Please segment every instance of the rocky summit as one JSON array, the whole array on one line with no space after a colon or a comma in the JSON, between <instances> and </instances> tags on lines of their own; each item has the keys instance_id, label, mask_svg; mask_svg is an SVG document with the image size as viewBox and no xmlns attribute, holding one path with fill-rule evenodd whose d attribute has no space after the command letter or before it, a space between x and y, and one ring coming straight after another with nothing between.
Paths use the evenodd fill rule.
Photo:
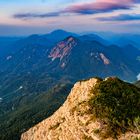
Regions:
<instances>
[{"instance_id":1,"label":"rocky summit","mask_svg":"<svg viewBox=\"0 0 140 140\"><path fill-rule=\"evenodd\" d=\"M132 85L124 82L114 77L110 77L112 78L107 78L103 80L98 78L91 78L91 79L78 82L75 84L65 102L52 116L33 127L26 132L21 135L21 140L104 140L102 139L112 140L116 139L123 140L134 140L140 138L140 113L139 109L140 105L140 89Z\"/></svg>"}]
</instances>

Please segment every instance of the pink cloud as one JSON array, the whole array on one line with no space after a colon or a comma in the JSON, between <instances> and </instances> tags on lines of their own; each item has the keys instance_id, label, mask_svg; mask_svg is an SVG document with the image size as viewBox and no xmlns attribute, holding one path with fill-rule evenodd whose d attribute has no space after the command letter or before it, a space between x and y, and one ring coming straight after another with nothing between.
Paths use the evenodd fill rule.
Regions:
<instances>
[{"instance_id":1,"label":"pink cloud","mask_svg":"<svg viewBox=\"0 0 140 140\"><path fill-rule=\"evenodd\" d=\"M55 17L59 16L64 13L72 13L85 15L92 14L102 13L115 11L116 10L121 10L130 9L136 5L134 4L140 3L140 0L96 0L95 2L85 3L72 5L67 7L64 9L56 12L46 13L41 14L39 13L18 13L14 15L14 18L20 18L24 19L33 18L42 18Z\"/></svg>"},{"instance_id":2,"label":"pink cloud","mask_svg":"<svg viewBox=\"0 0 140 140\"><path fill-rule=\"evenodd\" d=\"M136 2L137 3L140 2L139 0L97 0L96 2L88 3L83 4L75 5L70 6L65 9L66 12L78 13L83 14L92 14L106 12L110 12L115 10L128 9L132 8Z\"/></svg>"},{"instance_id":3,"label":"pink cloud","mask_svg":"<svg viewBox=\"0 0 140 140\"><path fill-rule=\"evenodd\" d=\"M123 3L121 4L126 3L136 3L140 1L138 0L96 0L95 4L96 3L100 2L107 3Z\"/></svg>"}]
</instances>

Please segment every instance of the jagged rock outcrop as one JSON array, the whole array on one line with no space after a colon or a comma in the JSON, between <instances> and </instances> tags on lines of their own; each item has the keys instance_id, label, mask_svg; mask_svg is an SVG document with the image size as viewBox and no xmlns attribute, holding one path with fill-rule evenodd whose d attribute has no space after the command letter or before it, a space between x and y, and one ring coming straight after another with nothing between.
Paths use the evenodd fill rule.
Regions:
<instances>
[{"instance_id":1,"label":"jagged rock outcrop","mask_svg":"<svg viewBox=\"0 0 140 140\"><path fill-rule=\"evenodd\" d=\"M103 138L99 135L97 131L100 130L102 131L103 126L102 122L98 119L95 119L92 113L90 113L90 107L88 103L89 100L95 96L96 95L92 92L94 88L100 81L98 78L91 78L91 79L83 81L77 82L72 89L70 94L64 104L60 107L58 111L55 112L52 116L47 119L43 121L26 132L21 136L21 140L102 140ZM140 137L140 133L128 132L124 134L120 134L118 138L120 140L132 140L137 137ZM113 140L113 138L109 137L108 140ZM109 80L108 79L108 78L104 80L105 81Z\"/></svg>"}]
</instances>

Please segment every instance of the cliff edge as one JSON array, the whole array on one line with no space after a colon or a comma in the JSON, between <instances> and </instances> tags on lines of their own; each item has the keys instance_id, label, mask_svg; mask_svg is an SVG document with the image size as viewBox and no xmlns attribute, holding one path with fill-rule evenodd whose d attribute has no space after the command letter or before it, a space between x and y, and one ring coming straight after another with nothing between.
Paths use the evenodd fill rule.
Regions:
<instances>
[{"instance_id":1,"label":"cliff edge","mask_svg":"<svg viewBox=\"0 0 140 140\"><path fill-rule=\"evenodd\" d=\"M116 139L123 140L134 140L140 138L139 113L138 109L140 104L140 94L139 89L129 84L122 81L117 78L107 78L104 80L97 78L93 78L83 81L77 82L72 89L66 101L52 116L41 122L21 135L21 140L100 140L105 139L112 140ZM124 99L120 100L125 96L122 86L126 89L126 94L130 94L127 92L133 92L132 94L133 98L137 98L136 105L132 105L136 109L137 113L133 119L130 113L129 115L131 119L130 122L131 127L124 121L128 116L123 117L125 115L121 115L118 117L122 117L120 123L116 115L120 113L119 110L121 110L121 103ZM107 103L103 101L108 101L108 96L106 99L106 91L110 93L110 89L112 94L108 94L110 100ZM112 114L113 118L112 124L109 123L110 119ZM115 94L119 90L117 97ZM104 98L100 97L105 94ZM128 103L128 107L132 104ZM128 100L131 100L128 95ZM105 108L103 107L105 103ZM113 103L115 105L112 107ZM123 119L124 125L122 122ZM131 103L133 104L135 101ZM116 114L116 110L118 111ZM135 124L133 127L133 123ZM128 111L131 112L131 110ZM102 103L104 104L99 104ZM101 116L100 114L101 111ZM132 119L132 124L131 122Z\"/></svg>"}]
</instances>

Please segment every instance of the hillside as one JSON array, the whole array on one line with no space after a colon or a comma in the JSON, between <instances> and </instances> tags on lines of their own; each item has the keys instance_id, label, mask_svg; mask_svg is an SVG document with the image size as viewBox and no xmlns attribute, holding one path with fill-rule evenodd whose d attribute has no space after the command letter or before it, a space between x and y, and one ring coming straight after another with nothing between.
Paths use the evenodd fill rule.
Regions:
<instances>
[{"instance_id":1,"label":"hillside","mask_svg":"<svg viewBox=\"0 0 140 140\"><path fill-rule=\"evenodd\" d=\"M26 93L22 96L17 97L14 101L15 101L13 104L12 110L4 113L4 115L0 115L0 140L18 140L20 139L20 135L34 125L38 123L44 119L48 117L62 105L69 93L72 86L70 83L66 83L64 84L58 84L46 92L40 93L41 94ZM4 106L1 102L1 111L5 111L7 109L3 109ZM11 108L11 107L12 106L8 107Z\"/></svg>"},{"instance_id":2,"label":"hillside","mask_svg":"<svg viewBox=\"0 0 140 140\"><path fill-rule=\"evenodd\" d=\"M117 46L111 45L113 46L108 46L104 45L98 41L92 40L86 36L86 40L80 37L78 38L73 37L69 37L60 42L54 47L51 50L48 56L49 57L48 61L50 62L48 66L48 71L55 72L53 73L58 73L61 75L68 75L75 78L76 80L88 78L94 76L98 76L104 78L110 76L117 76L125 80L129 81L133 81L136 77L135 73L139 73L138 70L140 67L140 61L137 59L140 54L139 50L132 46L127 46L124 48L120 48ZM129 49L131 51L125 51ZM138 68L136 71L136 67Z\"/></svg>"},{"instance_id":3,"label":"hillside","mask_svg":"<svg viewBox=\"0 0 140 140\"><path fill-rule=\"evenodd\" d=\"M70 93L65 102L52 116L30 129L21 136L21 140L59 140L57 139L64 140L99 140L106 139L111 140L115 139L124 140L132 140L140 138L140 112L139 108L140 104L140 92L139 88L138 88L133 85L126 83L122 81L117 78L111 77L113 78L107 78L104 80L97 78L92 78L88 80L77 82L74 86Z\"/></svg>"}]
</instances>

